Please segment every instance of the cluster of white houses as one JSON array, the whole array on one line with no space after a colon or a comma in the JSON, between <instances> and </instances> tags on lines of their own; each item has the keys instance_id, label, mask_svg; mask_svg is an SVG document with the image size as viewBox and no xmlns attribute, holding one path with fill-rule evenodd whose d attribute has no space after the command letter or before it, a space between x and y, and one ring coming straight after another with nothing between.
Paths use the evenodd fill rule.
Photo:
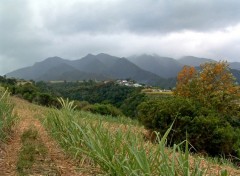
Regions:
<instances>
[{"instance_id":1,"label":"cluster of white houses","mask_svg":"<svg viewBox=\"0 0 240 176\"><path fill-rule=\"evenodd\" d=\"M129 80L117 80L117 82L116 80L117 84L131 87L142 87L144 86L138 83L135 83L135 82L131 80L127 81Z\"/></svg>"}]
</instances>

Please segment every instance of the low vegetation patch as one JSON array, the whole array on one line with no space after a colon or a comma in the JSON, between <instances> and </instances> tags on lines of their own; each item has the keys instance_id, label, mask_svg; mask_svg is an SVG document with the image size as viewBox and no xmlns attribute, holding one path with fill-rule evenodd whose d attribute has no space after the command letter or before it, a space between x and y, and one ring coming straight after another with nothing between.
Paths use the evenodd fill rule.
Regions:
<instances>
[{"instance_id":1,"label":"low vegetation patch","mask_svg":"<svg viewBox=\"0 0 240 176\"><path fill-rule=\"evenodd\" d=\"M55 173L56 176L57 171L51 163L51 161L46 159L48 153L47 149L39 137L38 132L32 128L29 129L25 131L24 131L21 137L22 146L20 151L18 160L17 165L17 170L19 174L20 175L25 176L23 175L43 174Z\"/></svg>"},{"instance_id":2,"label":"low vegetation patch","mask_svg":"<svg viewBox=\"0 0 240 176\"><path fill-rule=\"evenodd\" d=\"M90 113L105 115L118 116L123 116L123 113L118 109L112 105L110 104L95 104L93 105L89 105L84 107L82 110L92 112Z\"/></svg>"},{"instance_id":3,"label":"low vegetation patch","mask_svg":"<svg viewBox=\"0 0 240 176\"><path fill-rule=\"evenodd\" d=\"M10 101L9 96L9 92L1 87L0 92L0 142L3 142L7 140L12 132L12 128L16 121L16 117L13 113L13 105Z\"/></svg>"},{"instance_id":4,"label":"low vegetation patch","mask_svg":"<svg viewBox=\"0 0 240 176\"><path fill-rule=\"evenodd\" d=\"M21 137L22 146L21 150L17 164L17 169L20 175L24 175L31 174L32 168L33 165L36 160L36 157L38 157L38 155L46 156L47 151L46 150L45 146L39 141L38 136L39 138L38 133L36 130L30 129L26 131L25 130Z\"/></svg>"}]
</instances>

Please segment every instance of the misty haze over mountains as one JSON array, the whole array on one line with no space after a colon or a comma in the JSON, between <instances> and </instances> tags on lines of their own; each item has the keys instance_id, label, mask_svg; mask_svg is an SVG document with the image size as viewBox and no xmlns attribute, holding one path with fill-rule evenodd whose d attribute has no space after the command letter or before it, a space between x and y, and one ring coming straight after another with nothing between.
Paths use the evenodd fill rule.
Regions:
<instances>
[{"instance_id":1,"label":"misty haze over mountains","mask_svg":"<svg viewBox=\"0 0 240 176\"><path fill-rule=\"evenodd\" d=\"M163 57L156 55L149 55L145 54L138 56L132 56L128 58L123 58L112 56L107 54L101 53L102 54L95 55L89 54L84 57L80 59L74 60L68 60L58 57L50 57L40 62L35 63L33 66L26 67L7 73L7 77L12 77L29 80L31 79L37 81L58 81L60 80L73 81L90 80L88 79L97 80L128 79L132 79L140 83L151 85L158 85L164 87L173 87L175 84L177 75L184 65L188 65L197 67L201 64L207 62L217 62L214 60L205 58L201 58L190 56L183 57L177 60L169 57ZM237 81L240 82L240 63L236 62L232 63L229 63L233 73L236 78L237 76Z\"/></svg>"}]
</instances>

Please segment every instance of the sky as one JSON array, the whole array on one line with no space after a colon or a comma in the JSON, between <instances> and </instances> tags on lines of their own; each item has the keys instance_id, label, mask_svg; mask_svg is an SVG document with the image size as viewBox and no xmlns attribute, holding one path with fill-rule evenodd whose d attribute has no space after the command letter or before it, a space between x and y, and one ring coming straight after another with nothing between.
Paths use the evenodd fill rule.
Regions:
<instances>
[{"instance_id":1,"label":"sky","mask_svg":"<svg viewBox=\"0 0 240 176\"><path fill-rule=\"evenodd\" d=\"M172 57L176 59L189 55L219 60L240 61L240 0L132 0L0 0L0 76L11 71L22 67L29 66L48 57L57 56L67 59L78 59L90 53L94 54L103 53L121 57L126 57L134 55L149 54Z\"/></svg>"}]
</instances>

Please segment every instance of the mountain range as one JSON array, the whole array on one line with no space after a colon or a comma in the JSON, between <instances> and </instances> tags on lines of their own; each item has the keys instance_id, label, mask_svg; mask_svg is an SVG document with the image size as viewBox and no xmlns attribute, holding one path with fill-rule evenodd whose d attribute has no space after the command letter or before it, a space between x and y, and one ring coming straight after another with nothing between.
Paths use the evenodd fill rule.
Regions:
<instances>
[{"instance_id":1,"label":"mountain range","mask_svg":"<svg viewBox=\"0 0 240 176\"><path fill-rule=\"evenodd\" d=\"M132 56L128 58L122 58L113 56L106 54L102 53L95 55L89 54L84 57L80 59L74 60L68 60L58 57L50 57L40 62L38 62L31 66L22 68L11 72L6 74L7 77L11 77L20 78L28 80L32 79L36 81L52 81L65 80L69 81L86 80L93 79L91 80L95 80L128 79L126 78L132 79L140 83L151 85L156 85L167 88L175 85L177 73L181 70L184 65L188 65L197 67L201 64L207 62L217 62L211 59L194 57L195 56L189 56L183 57L177 60L169 57L163 57L156 55L148 55ZM233 69L232 73L237 77L238 82L240 82L240 63L235 62L233 63L229 63L231 68Z\"/></svg>"}]
</instances>

